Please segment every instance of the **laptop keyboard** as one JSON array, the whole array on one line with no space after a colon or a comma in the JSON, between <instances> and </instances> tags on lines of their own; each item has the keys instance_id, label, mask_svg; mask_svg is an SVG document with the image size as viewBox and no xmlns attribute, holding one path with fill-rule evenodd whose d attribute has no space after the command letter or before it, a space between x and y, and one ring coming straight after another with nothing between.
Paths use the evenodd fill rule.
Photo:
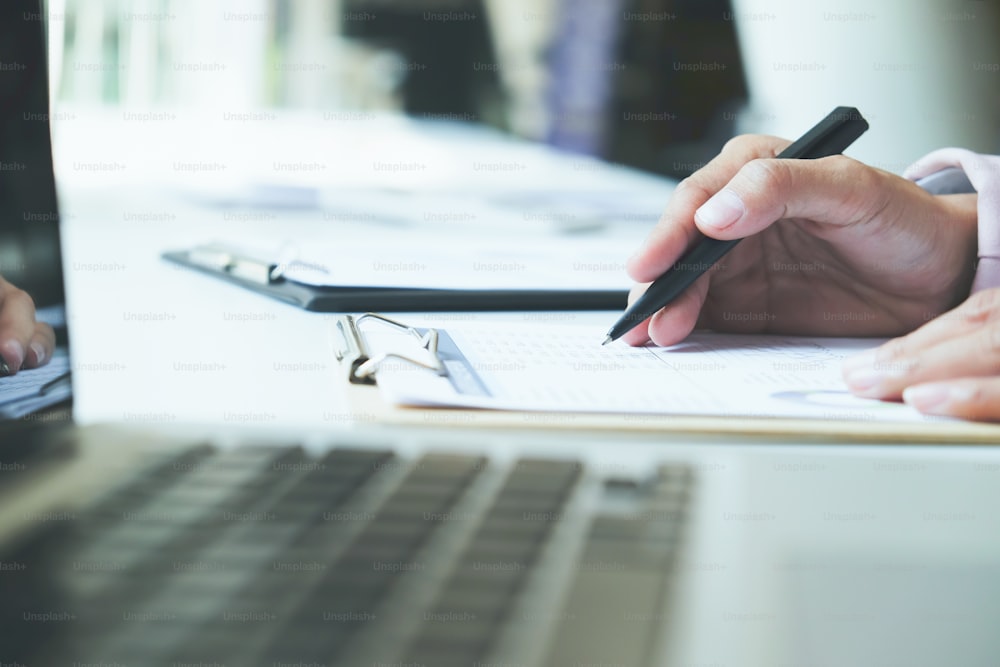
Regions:
<instances>
[{"instance_id":1,"label":"laptop keyboard","mask_svg":"<svg viewBox=\"0 0 1000 667\"><path fill-rule=\"evenodd\" d=\"M590 473L577 461L531 458L503 464L467 454L429 453L413 462L386 450L337 448L315 457L296 447L217 449L201 445L162 459L70 521L47 522L47 530L3 561L29 564L36 576L4 577L14 605L5 604L0 662L19 660L27 664L126 664L327 665L404 664L464 667L488 664L505 654L501 638L526 617L522 611L547 553L555 555L565 575L558 594L542 601L550 622L531 665L650 665L662 627L665 597L689 502L691 474L684 466L663 466L653 479L625 485ZM609 509L603 499L629 495L631 511Z\"/></svg>"}]
</instances>

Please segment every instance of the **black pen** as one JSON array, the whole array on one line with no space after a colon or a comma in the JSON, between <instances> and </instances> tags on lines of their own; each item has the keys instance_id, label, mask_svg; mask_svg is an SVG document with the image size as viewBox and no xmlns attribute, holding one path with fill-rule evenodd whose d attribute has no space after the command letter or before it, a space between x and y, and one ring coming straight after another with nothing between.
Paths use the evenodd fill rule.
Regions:
<instances>
[{"instance_id":1,"label":"black pen","mask_svg":"<svg viewBox=\"0 0 1000 667\"><path fill-rule=\"evenodd\" d=\"M603 345L616 340L677 298L696 280L738 243L742 239L722 240L710 238L698 233L697 240L686 254L651 284L645 293L631 305L609 331ZM850 107L838 107L804 135L775 157L782 159L816 159L841 153L868 129L868 124L857 109Z\"/></svg>"}]
</instances>

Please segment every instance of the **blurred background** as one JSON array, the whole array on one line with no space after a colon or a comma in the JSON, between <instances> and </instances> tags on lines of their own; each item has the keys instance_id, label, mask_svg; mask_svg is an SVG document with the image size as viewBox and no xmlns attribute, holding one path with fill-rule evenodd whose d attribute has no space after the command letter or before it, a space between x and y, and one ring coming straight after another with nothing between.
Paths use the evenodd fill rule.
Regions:
<instances>
[{"instance_id":1,"label":"blurred background","mask_svg":"<svg viewBox=\"0 0 1000 667\"><path fill-rule=\"evenodd\" d=\"M709 159L729 137L742 132L767 132L793 138L838 104L858 106L874 128L850 153L896 173L929 149L957 144L988 152L1000 150L1000 55L996 35L1000 33L1000 12L994 2L974 0L580 0L48 0L48 21L55 125L70 115L60 109L112 108L141 113L176 110L218 115L293 110L330 114L401 112L415 117L486 124L517 136L667 176L684 177Z\"/></svg>"}]
</instances>

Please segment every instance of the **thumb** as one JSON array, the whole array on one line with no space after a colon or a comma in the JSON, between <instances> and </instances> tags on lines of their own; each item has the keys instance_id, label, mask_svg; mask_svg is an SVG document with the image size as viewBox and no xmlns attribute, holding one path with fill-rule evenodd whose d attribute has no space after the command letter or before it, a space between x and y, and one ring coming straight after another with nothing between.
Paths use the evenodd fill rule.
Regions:
<instances>
[{"instance_id":1,"label":"thumb","mask_svg":"<svg viewBox=\"0 0 1000 667\"><path fill-rule=\"evenodd\" d=\"M742 238L758 233L778 220L790 218L806 218L817 222L844 226L871 219L886 206L889 196L888 180L892 175L840 155L817 159L759 159L747 162L726 185L695 212L695 221L699 229L708 236L724 240Z\"/></svg>"}]
</instances>

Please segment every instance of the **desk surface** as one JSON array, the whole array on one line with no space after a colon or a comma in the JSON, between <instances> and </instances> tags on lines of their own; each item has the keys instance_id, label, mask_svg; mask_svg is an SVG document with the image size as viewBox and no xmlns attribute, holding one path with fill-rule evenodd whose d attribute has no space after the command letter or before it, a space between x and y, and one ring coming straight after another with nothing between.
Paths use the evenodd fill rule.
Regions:
<instances>
[{"instance_id":1,"label":"desk surface","mask_svg":"<svg viewBox=\"0 0 1000 667\"><path fill-rule=\"evenodd\" d=\"M104 175L77 168L94 145L79 133L55 145L64 213L63 241L73 339L76 419L81 422L123 422L146 425L190 423L300 429L339 429L374 423L377 415L349 403L342 371L334 357L336 316L305 312L160 260L162 251L218 239L279 244L284 239L330 238L345 221L327 219L308 207L261 208L222 205L191 194L211 192L212 181L222 190L263 177L260 169L206 177L208 184L175 167L175 180L156 180L156 164L162 172L170 151L159 162ZM524 186L526 171L551 159L537 148L503 144L508 156L523 155L522 169L501 171L494 180L511 188ZM666 197L672 184L645 175L609 168L614 187ZM590 188L600 165L581 172L570 159L560 181L567 187ZM151 150L125 141L99 161L134 166L137 152ZM603 324L612 320L617 313L560 313L553 316ZM443 318L470 317L525 319L525 313L446 314ZM352 177L359 186L371 187L378 178L392 182L396 174L377 173ZM634 222L636 244L643 238L651 221ZM744 438L720 435L707 440L738 445ZM992 458L989 449L973 450L976 457ZM308 164L308 146L296 159ZM450 170L432 170L431 181ZM137 172L149 173L150 188ZM948 448L948 456L959 456L957 448ZM448 162L440 155L428 164ZM462 134L459 143L467 144L470 135ZM486 143L499 141L490 133Z\"/></svg>"},{"instance_id":2,"label":"desk surface","mask_svg":"<svg viewBox=\"0 0 1000 667\"><path fill-rule=\"evenodd\" d=\"M617 194L646 213L625 218L615 231L642 240L672 189L671 181L503 137L495 131L455 124L417 122L396 117L368 117L340 122L319 116L278 116L265 123L233 123L218 117L179 112L156 115L160 122L125 122L114 112L82 109L59 115L54 145L63 216L63 247L76 380L76 416L81 422L116 421L145 424L199 423L324 428L370 423L374 416L352 412L345 399L343 377L333 357L335 315L307 313L160 260L161 252L219 239L264 248L279 248L286 243L336 242L352 234L392 234L400 223L384 224L381 207L400 193L411 193L436 214L429 222L428 243L446 245L457 224L446 219L448 193L541 196L554 189L593 195L596 191ZM559 236L559 223L574 223L573 215L556 210L554 229L532 230L549 223L522 219L516 233ZM574 314L610 320L613 314ZM455 201L451 214L461 213L463 204Z\"/></svg>"}]
</instances>

